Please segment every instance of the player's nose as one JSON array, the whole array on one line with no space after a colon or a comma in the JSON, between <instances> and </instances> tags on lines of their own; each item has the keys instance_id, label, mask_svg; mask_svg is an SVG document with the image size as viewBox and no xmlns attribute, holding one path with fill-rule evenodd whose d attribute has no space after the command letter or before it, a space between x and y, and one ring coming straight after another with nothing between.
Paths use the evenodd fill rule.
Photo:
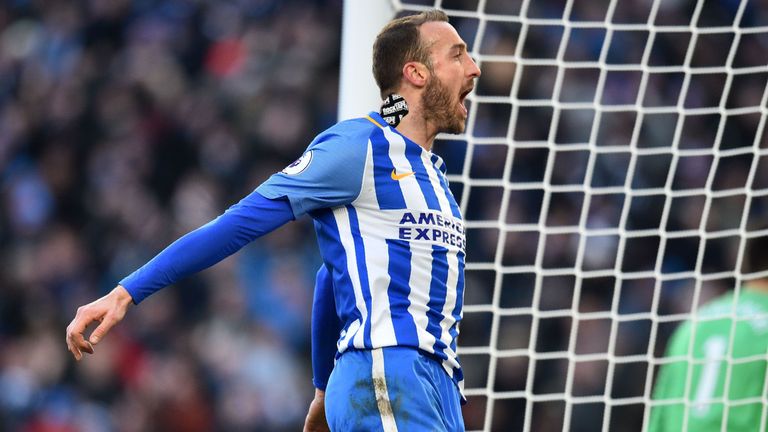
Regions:
<instances>
[{"instance_id":1,"label":"player's nose","mask_svg":"<svg viewBox=\"0 0 768 432\"><path fill-rule=\"evenodd\" d=\"M481 71L474 59L470 55L469 60L469 62L467 70L467 75L472 78L476 78L480 76L481 75Z\"/></svg>"}]
</instances>

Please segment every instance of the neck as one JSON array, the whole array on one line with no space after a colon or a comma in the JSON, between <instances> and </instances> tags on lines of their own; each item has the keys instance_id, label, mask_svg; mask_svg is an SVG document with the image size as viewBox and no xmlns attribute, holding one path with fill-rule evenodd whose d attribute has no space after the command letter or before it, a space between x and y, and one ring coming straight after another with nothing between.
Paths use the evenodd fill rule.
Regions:
<instances>
[{"instance_id":1,"label":"neck","mask_svg":"<svg viewBox=\"0 0 768 432\"><path fill-rule=\"evenodd\" d=\"M420 121L416 119L410 118L410 114L404 118L396 128L400 133L419 145L426 150L431 152L436 134L429 132L426 123L423 119Z\"/></svg>"},{"instance_id":2,"label":"neck","mask_svg":"<svg viewBox=\"0 0 768 432\"><path fill-rule=\"evenodd\" d=\"M435 138L438 133L436 127L427 120L423 114L423 110L419 98L407 91L399 92L405 99L409 108L409 112L401 121L396 128L400 133L419 145L426 150L431 152Z\"/></svg>"}]
</instances>

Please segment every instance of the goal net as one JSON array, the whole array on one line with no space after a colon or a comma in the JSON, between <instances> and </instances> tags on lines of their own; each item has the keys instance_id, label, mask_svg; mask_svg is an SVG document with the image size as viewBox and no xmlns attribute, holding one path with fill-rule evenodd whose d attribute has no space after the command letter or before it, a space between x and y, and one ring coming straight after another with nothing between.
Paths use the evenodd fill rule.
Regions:
<instances>
[{"instance_id":1,"label":"goal net","mask_svg":"<svg viewBox=\"0 0 768 432\"><path fill-rule=\"evenodd\" d=\"M386 1L394 16L436 7L446 11L483 71L472 96L466 134L440 136L434 150L446 160L451 184L465 217L468 238L464 319L459 343L469 404L463 408L467 430L530 431L633 431L647 428L653 384L671 332L684 320L695 319L697 306L760 275L741 271L745 244L749 238L766 234L763 228L768 220L768 138L765 131L768 69L768 13L764 2L748 0L502 0Z\"/></svg>"}]
</instances>

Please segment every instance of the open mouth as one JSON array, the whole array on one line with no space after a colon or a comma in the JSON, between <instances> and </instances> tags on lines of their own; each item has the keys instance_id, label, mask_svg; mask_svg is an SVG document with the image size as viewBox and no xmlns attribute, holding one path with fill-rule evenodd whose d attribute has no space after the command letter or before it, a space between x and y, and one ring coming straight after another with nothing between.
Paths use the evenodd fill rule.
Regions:
<instances>
[{"instance_id":1,"label":"open mouth","mask_svg":"<svg viewBox=\"0 0 768 432\"><path fill-rule=\"evenodd\" d=\"M460 94L460 100L463 104L468 95L473 89L473 87L468 87L470 88L467 88L463 91Z\"/></svg>"},{"instance_id":2,"label":"open mouth","mask_svg":"<svg viewBox=\"0 0 768 432\"><path fill-rule=\"evenodd\" d=\"M465 116L467 112L465 101L469 93L473 90L474 86L473 86L465 88L461 93L460 92L459 99L460 105L462 106Z\"/></svg>"}]
</instances>

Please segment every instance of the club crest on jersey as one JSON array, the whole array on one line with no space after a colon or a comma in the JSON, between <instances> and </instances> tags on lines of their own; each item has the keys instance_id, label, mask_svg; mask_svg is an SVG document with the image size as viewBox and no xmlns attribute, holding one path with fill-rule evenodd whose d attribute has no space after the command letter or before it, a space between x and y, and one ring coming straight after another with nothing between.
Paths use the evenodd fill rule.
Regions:
<instances>
[{"instance_id":1,"label":"club crest on jersey","mask_svg":"<svg viewBox=\"0 0 768 432\"><path fill-rule=\"evenodd\" d=\"M306 152L298 159L283 169L281 172L287 175L296 175L304 171L310 164L312 160L312 150Z\"/></svg>"}]
</instances>

